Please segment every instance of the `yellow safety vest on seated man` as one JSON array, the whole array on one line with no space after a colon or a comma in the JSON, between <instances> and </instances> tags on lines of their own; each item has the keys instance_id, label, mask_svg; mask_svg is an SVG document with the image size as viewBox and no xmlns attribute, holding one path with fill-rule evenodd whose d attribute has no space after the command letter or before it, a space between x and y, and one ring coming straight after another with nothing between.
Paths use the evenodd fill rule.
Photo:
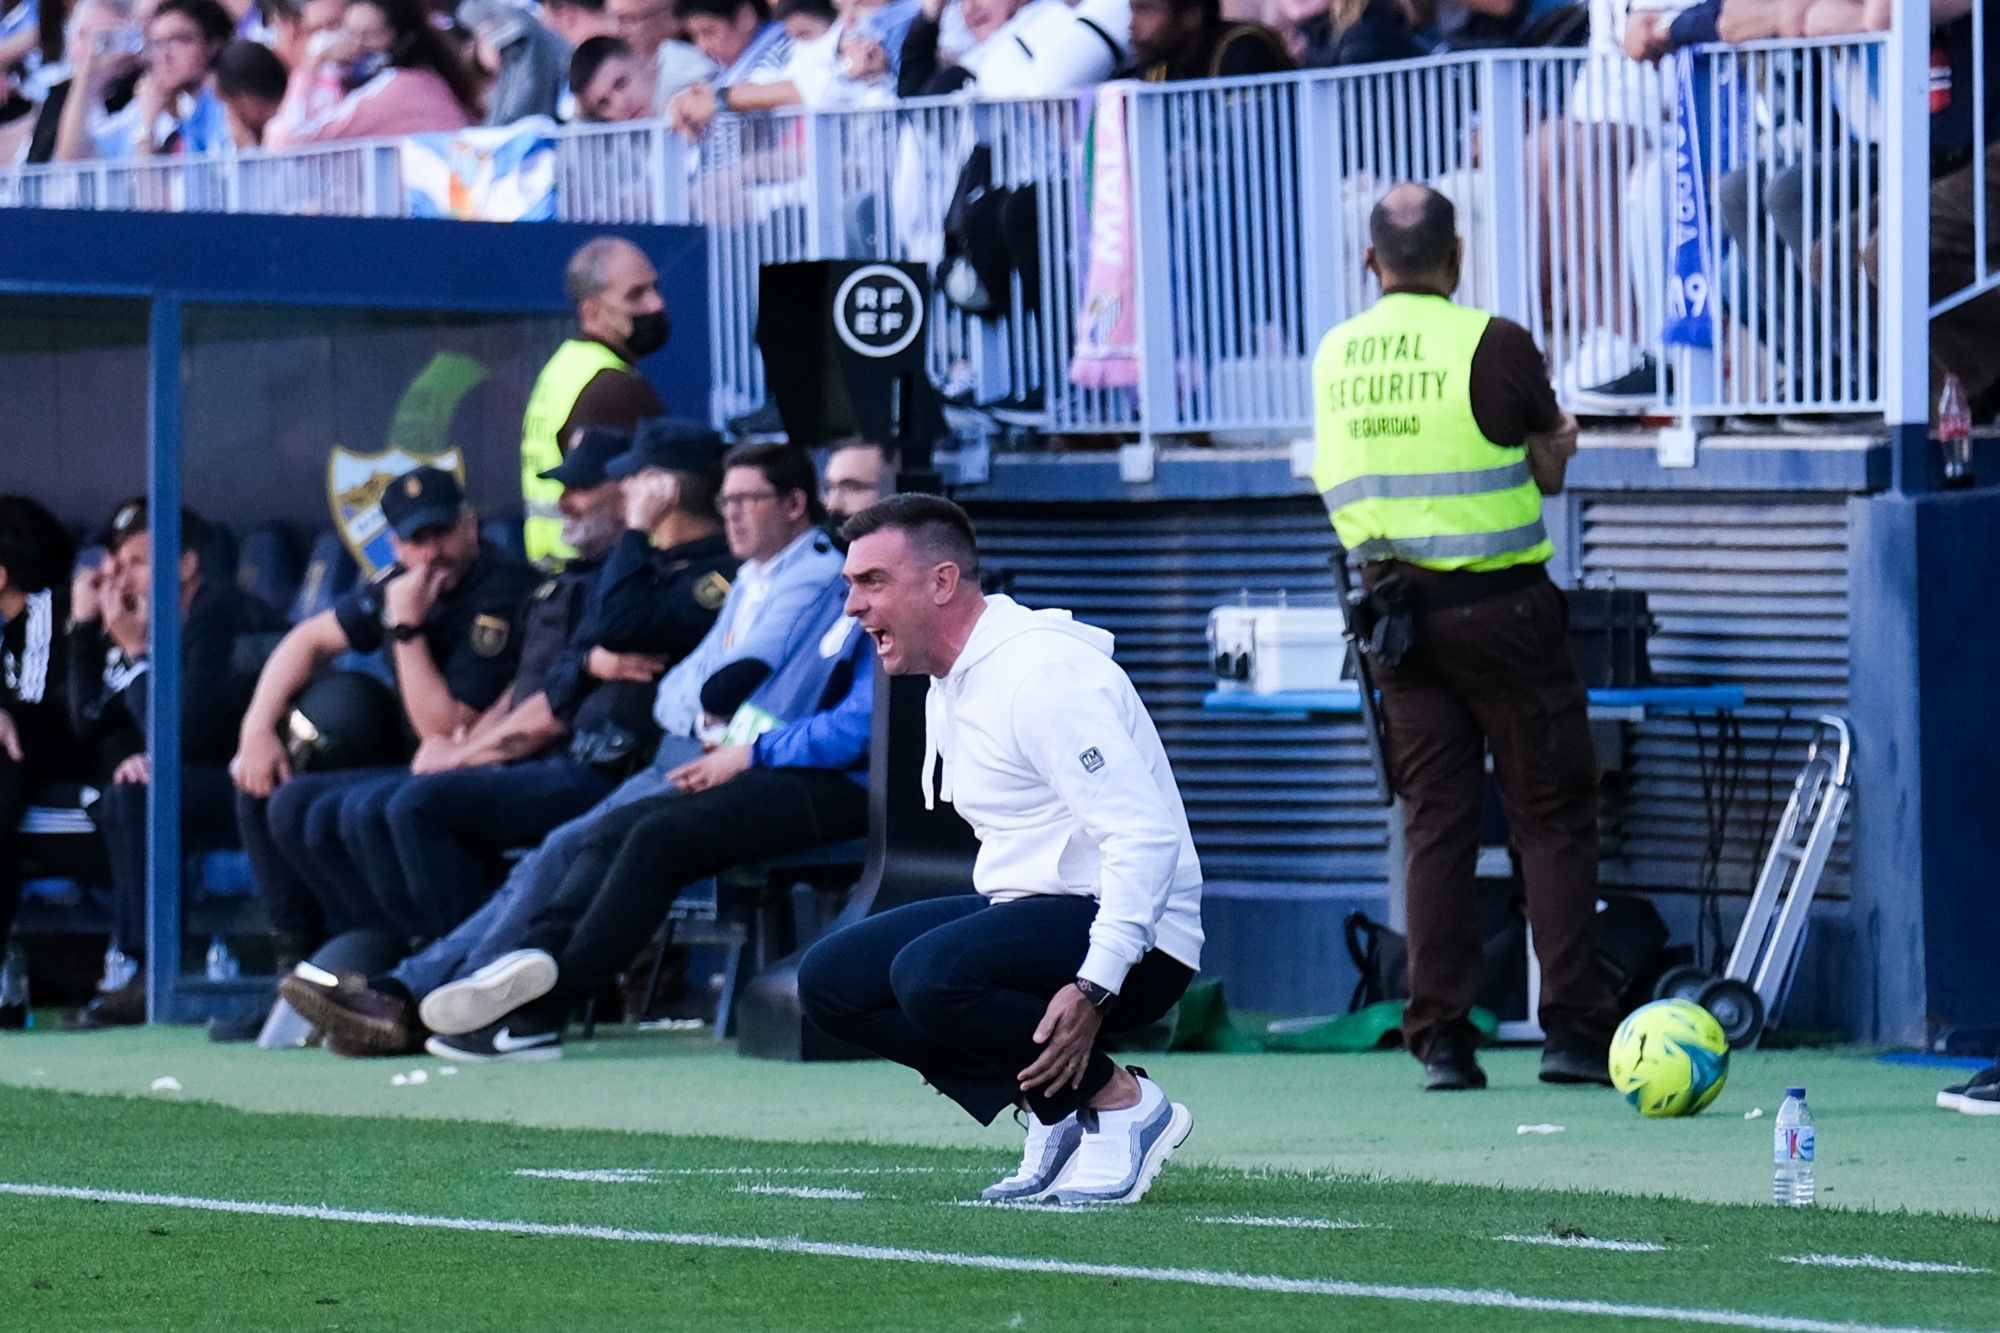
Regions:
<instances>
[{"instance_id":1,"label":"yellow safety vest on seated man","mask_svg":"<svg viewBox=\"0 0 2000 1333\"><path fill-rule=\"evenodd\" d=\"M1321 342L1312 369L1318 451L1313 475L1343 545L1356 563L1395 559L1437 570L1488 571L1549 560L1553 553L1542 519L1541 497L1524 448L1499 446L1483 436L1473 410L1469 383L1472 357L1491 318L1486 312L1455 305L1442 296L1393 292L1362 315L1338 325Z\"/></svg>"},{"instance_id":2,"label":"yellow safety vest on seated man","mask_svg":"<svg viewBox=\"0 0 2000 1333\"><path fill-rule=\"evenodd\" d=\"M561 483L542 479L538 474L559 466L564 456L560 432L585 387L604 370L632 371L632 366L603 343L573 338L561 344L536 378L524 416L521 450L521 487L525 511L524 532L527 556L532 561L574 555L561 541L562 520L556 505L563 489Z\"/></svg>"}]
</instances>

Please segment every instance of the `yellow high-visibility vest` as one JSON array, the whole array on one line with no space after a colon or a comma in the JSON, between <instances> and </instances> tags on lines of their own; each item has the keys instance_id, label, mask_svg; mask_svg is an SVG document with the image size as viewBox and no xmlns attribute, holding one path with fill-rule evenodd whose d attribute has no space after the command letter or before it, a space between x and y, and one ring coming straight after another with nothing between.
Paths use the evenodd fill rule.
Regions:
<instances>
[{"instance_id":1,"label":"yellow high-visibility vest","mask_svg":"<svg viewBox=\"0 0 2000 1333\"><path fill-rule=\"evenodd\" d=\"M564 455L559 433L584 388L603 370L631 371L631 365L601 342L573 338L561 344L537 377L524 414L521 453L521 488L525 511L524 533L528 558L536 563L551 557L566 559L575 554L561 542L562 519L556 505L563 488L559 482L542 479L539 474L560 464Z\"/></svg>"},{"instance_id":2,"label":"yellow high-visibility vest","mask_svg":"<svg viewBox=\"0 0 2000 1333\"><path fill-rule=\"evenodd\" d=\"M1496 445L1482 434L1472 408L1469 383L1472 358L1491 316L1437 296L1402 292L1384 296L1372 309L1331 329L1316 352L1312 375L1317 443L1314 478L1340 539L1356 564L1393 558L1431 569L1488 571L1549 560L1553 553L1525 448Z\"/></svg>"}]
</instances>

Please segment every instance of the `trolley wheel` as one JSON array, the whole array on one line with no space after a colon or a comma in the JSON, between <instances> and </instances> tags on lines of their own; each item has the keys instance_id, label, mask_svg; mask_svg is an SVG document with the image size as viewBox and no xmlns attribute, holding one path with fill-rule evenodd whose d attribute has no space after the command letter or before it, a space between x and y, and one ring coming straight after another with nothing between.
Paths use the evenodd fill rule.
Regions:
<instances>
[{"instance_id":1,"label":"trolley wheel","mask_svg":"<svg viewBox=\"0 0 2000 1333\"><path fill-rule=\"evenodd\" d=\"M1761 1036L1766 1024L1765 1008L1758 994L1748 983L1730 978L1712 980L1695 999L1717 1019L1732 1051L1752 1047Z\"/></svg>"},{"instance_id":2,"label":"trolley wheel","mask_svg":"<svg viewBox=\"0 0 2000 1333\"><path fill-rule=\"evenodd\" d=\"M1713 974L1704 968L1693 964L1681 964L1667 970L1660 976L1654 990L1654 997L1661 1000L1677 998L1695 1000L1710 983L1716 979Z\"/></svg>"}]
</instances>

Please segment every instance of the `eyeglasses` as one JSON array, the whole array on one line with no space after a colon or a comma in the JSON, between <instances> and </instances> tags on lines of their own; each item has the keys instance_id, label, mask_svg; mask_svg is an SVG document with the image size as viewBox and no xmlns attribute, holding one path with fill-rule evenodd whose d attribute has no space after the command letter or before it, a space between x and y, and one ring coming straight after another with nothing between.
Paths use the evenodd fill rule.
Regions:
<instances>
[{"instance_id":1,"label":"eyeglasses","mask_svg":"<svg viewBox=\"0 0 2000 1333\"><path fill-rule=\"evenodd\" d=\"M719 510L726 513L736 509L746 508L763 501L778 498L776 490L719 495L717 499L717 506Z\"/></svg>"},{"instance_id":2,"label":"eyeglasses","mask_svg":"<svg viewBox=\"0 0 2000 1333\"><path fill-rule=\"evenodd\" d=\"M145 42L143 53L149 57L159 54L170 48L196 46L203 40L199 34L187 33L172 33Z\"/></svg>"}]
</instances>

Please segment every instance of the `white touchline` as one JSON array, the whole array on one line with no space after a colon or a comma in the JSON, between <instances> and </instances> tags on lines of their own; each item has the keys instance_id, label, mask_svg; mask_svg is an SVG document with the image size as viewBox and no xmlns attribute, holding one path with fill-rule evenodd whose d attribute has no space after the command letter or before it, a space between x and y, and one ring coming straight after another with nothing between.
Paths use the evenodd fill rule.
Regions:
<instances>
[{"instance_id":1,"label":"white touchline","mask_svg":"<svg viewBox=\"0 0 2000 1333\"><path fill-rule=\"evenodd\" d=\"M597 1183L647 1183L655 1177L650 1169L633 1168L591 1169L519 1168L512 1173L518 1177Z\"/></svg>"},{"instance_id":2,"label":"white touchline","mask_svg":"<svg viewBox=\"0 0 2000 1333\"><path fill-rule=\"evenodd\" d=\"M1664 1252L1667 1247L1658 1243L1610 1240L1581 1236L1506 1234L1495 1237L1497 1241L1526 1244L1634 1253L1651 1253Z\"/></svg>"},{"instance_id":3,"label":"white touchline","mask_svg":"<svg viewBox=\"0 0 2000 1333\"><path fill-rule=\"evenodd\" d=\"M945 1173L990 1174L990 1168L980 1167L945 1168L925 1166L877 1167L743 1167L706 1168L616 1168L592 1169L517 1167L511 1174L520 1177L618 1183L639 1183L665 1177L748 1177L803 1176L857 1177L899 1175L927 1175Z\"/></svg>"},{"instance_id":4,"label":"white touchline","mask_svg":"<svg viewBox=\"0 0 2000 1333\"><path fill-rule=\"evenodd\" d=\"M839 1188L758 1184L758 1185L737 1185L734 1192L761 1195L777 1195L811 1199L846 1200L861 1200L867 1197L865 1193Z\"/></svg>"},{"instance_id":5,"label":"white touchline","mask_svg":"<svg viewBox=\"0 0 2000 1333\"><path fill-rule=\"evenodd\" d=\"M1895 1260L1873 1255L1847 1256L1823 1254L1782 1256L1780 1262L1798 1265L1843 1268L1854 1268L1914 1273L1959 1274L1989 1274L1993 1269L1956 1263Z\"/></svg>"},{"instance_id":6,"label":"white touchline","mask_svg":"<svg viewBox=\"0 0 2000 1333\"><path fill-rule=\"evenodd\" d=\"M1203 1223L1210 1224L1276 1228L1287 1228L1333 1230L1366 1229L1367 1224L1338 1220L1297 1217L1267 1217L1244 1215L1207 1217L1200 1219Z\"/></svg>"},{"instance_id":7,"label":"white touchline","mask_svg":"<svg viewBox=\"0 0 2000 1333\"><path fill-rule=\"evenodd\" d=\"M1295 1294L1496 1309L1510 1309L1765 1330L1769 1333L1927 1333L1931 1331L1724 1310L1642 1305L1529 1296L1498 1290L1405 1286L1191 1268L1167 1268L814 1241L793 1237L764 1237L647 1231L612 1227L428 1215L0 1181L0 1195L125 1204L241 1215L492 1234L614 1241L892 1263L917 1264L995 1272L1107 1278L1280 1294Z\"/></svg>"}]
</instances>

